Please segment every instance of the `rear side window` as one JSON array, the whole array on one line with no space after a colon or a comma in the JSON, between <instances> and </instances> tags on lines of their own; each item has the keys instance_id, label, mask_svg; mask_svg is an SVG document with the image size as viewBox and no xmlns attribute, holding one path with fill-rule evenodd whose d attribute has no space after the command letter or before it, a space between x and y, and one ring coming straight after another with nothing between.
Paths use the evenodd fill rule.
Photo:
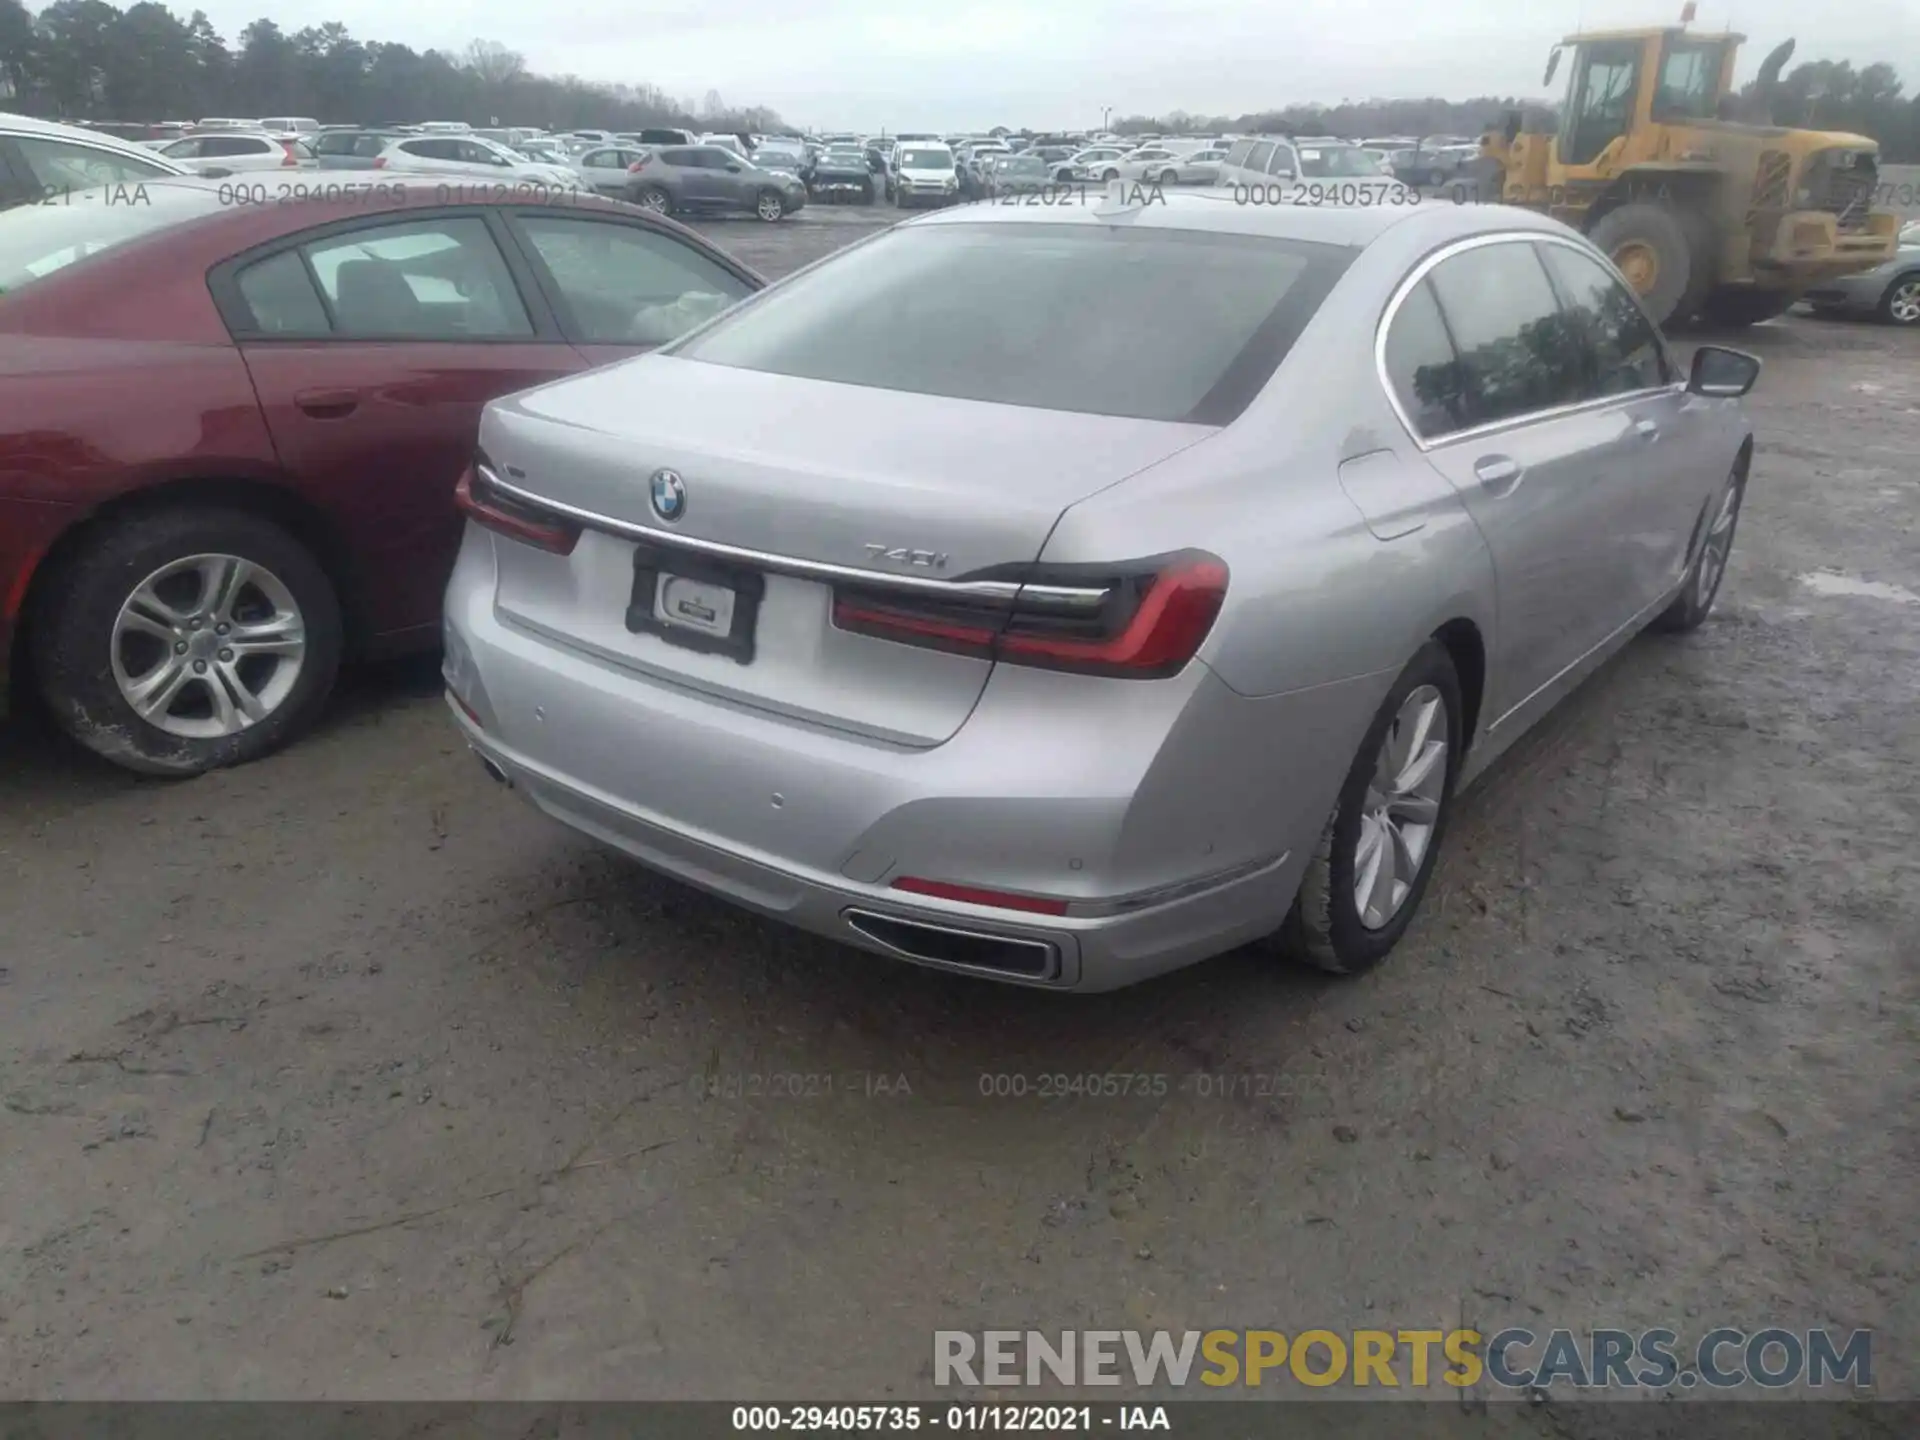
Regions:
<instances>
[{"instance_id":1,"label":"rear side window","mask_svg":"<svg viewBox=\"0 0 1920 1440\"><path fill-rule=\"evenodd\" d=\"M1429 279L1465 371L1475 423L1492 423L1584 399L1582 342L1560 305L1532 242L1519 240L1483 245L1460 252L1436 265Z\"/></svg>"},{"instance_id":2,"label":"rear side window","mask_svg":"<svg viewBox=\"0 0 1920 1440\"><path fill-rule=\"evenodd\" d=\"M472 217L448 217L373 226L329 237L255 263L240 272L235 283L259 330L270 335L329 335L341 339L418 340L500 339L532 336L534 329L504 260L484 221Z\"/></svg>"},{"instance_id":3,"label":"rear side window","mask_svg":"<svg viewBox=\"0 0 1920 1440\"><path fill-rule=\"evenodd\" d=\"M1585 381L1588 394L1599 397L1658 387L1671 380L1654 327L1629 291L1594 258L1564 245L1547 244L1538 248L1563 297L1569 315L1584 341Z\"/></svg>"},{"instance_id":4,"label":"rear side window","mask_svg":"<svg viewBox=\"0 0 1920 1440\"><path fill-rule=\"evenodd\" d=\"M1416 433L1423 439L1434 440L1471 424L1464 372L1429 285L1424 280L1404 297L1390 325L1385 348L1385 370L1400 406Z\"/></svg>"},{"instance_id":5,"label":"rear side window","mask_svg":"<svg viewBox=\"0 0 1920 1440\"><path fill-rule=\"evenodd\" d=\"M1204 232L1077 226L955 224L895 230L772 291L674 350L689 359L824 381L970 400L1154 420L1228 424L1257 395L1352 258L1346 248Z\"/></svg>"},{"instance_id":6,"label":"rear side window","mask_svg":"<svg viewBox=\"0 0 1920 1440\"><path fill-rule=\"evenodd\" d=\"M237 276L237 286L256 330L262 334L284 336L319 336L328 334L331 328L326 309L298 252L287 251L246 268Z\"/></svg>"},{"instance_id":7,"label":"rear side window","mask_svg":"<svg viewBox=\"0 0 1920 1440\"><path fill-rule=\"evenodd\" d=\"M1276 147L1270 142L1261 142L1254 145L1245 162L1246 169L1264 173Z\"/></svg>"},{"instance_id":8,"label":"rear side window","mask_svg":"<svg viewBox=\"0 0 1920 1440\"><path fill-rule=\"evenodd\" d=\"M257 137L225 136L210 136L203 139L200 154L203 158L240 156L266 153L276 147L272 141Z\"/></svg>"},{"instance_id":9,"label":"rear side window","mask_svg":"<svg viewBox=\"0 0 1920 1440\"><path fill-rule=\"evenodd\" d=\"M1232 167L1244 167L1255 143L1250 140L1241 140L1233 143L1228 150L1223 164Z\"/></svg>"}]
</instances>

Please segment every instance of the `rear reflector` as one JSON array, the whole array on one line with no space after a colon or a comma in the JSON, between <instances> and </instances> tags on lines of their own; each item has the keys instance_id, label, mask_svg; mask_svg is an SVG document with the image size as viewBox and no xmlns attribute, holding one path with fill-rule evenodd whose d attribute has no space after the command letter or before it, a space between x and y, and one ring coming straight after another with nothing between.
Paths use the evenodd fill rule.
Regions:
<instances>
[{"instance_id":1,"label":"rear reflector","mask_svg":"<svg viewBox=\"0 0 1920 1440\"><path fill-rule=\"evenodd\" d=\"M1189 551L1115 565L1038 566L983 573L972 578L1017 579L1021 587L1010 605L970 599L963 590L954 597L881 587L836 589L833 613L835 627L853 633L1022 665L1126 678L1162 678L1178 673L1193 658L1218 616L1230 576L1225 562L1207 552Z\"/></svg>"},{"instance_id":2,"label":"rear reflector","mask_svg":"<svg viewBox=\"0 0 1920 1440\"><path fill-rule=\"evenodd\" d=\"M482 527L530 546L559 555L570 554L580 538L581 527L570 520L502 491L483 456L463 473L455 489L457 507Z\"/></svg>"},{"instance_id":3,"label":"rear reflector","mask_svg":"<svg viewBox=\"0 0 1920 1440\"><path fill-rule=\"evenodd\" d=\"M1068 904L1067 900L1014 894L914 877L903 877L892 882L892 889L939 898L995 908L1050 915L1065 915Z\"/></svg>"}]
</instances>

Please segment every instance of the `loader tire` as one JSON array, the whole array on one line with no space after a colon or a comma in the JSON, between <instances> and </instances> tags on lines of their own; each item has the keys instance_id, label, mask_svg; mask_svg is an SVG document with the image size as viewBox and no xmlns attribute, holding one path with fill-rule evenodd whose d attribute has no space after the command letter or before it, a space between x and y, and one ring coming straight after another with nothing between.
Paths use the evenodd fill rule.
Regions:
<instances>
[{"instance_id":1,"label":"loader tire","mask_svg":"<svg viewBox=\"0 0 1920 1440\"><path fill-rule=\"evenodd\" d=\"M1692 287L1696 259L1687 224L1669 207L1649 202L1635 202L1604 213L1588 230L1589 239L1619 267L1656 323L1663 325L1682 315Z\"/></svg>"}]
</instances>

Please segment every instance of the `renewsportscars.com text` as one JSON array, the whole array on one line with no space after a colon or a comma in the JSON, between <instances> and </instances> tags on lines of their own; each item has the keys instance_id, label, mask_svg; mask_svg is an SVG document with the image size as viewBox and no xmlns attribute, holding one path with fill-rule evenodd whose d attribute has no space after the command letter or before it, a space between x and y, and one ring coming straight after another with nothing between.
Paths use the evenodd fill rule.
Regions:
<instances>
[{"instance_id":1,"label":"renewsportscars.com text","mask_svg":"<svg viewBox=\"0 0 1920 1440\"><path fill-rule=\"evenodd\" d=\"M1840 1387L1853 1391L1872 1387L1872 1331L1713 1328L1689 1346L1672 1329L1502 1330L1486 1334L1471 1329L1239 1330L1184 1331L937 1331L934 1335L934 1381L937 1386L1169 1386L1250 1387L1277 1385L1465 1389L1481 1384L1518 1391L1558 1387L1642 1389Z\"/></svg>"}]
</instances>

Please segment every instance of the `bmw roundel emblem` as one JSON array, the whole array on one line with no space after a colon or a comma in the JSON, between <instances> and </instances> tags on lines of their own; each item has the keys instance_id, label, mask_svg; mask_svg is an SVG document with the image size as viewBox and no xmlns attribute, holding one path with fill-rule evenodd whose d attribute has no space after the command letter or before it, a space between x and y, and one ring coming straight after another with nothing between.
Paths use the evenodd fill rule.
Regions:
<instances>
[{"instance_id":1,"label":"bmw roundel emblem","mask_svg":"<svg viewBox=\"0 0 1920 1440\"><path fill-rule=\"evenodd\" d=\"M675 470L663 468L654 472L649 483L652 510L662 521L677 522L685 513L687 502L686 486L681 476Z\"/></svg>"}]
</instances>

